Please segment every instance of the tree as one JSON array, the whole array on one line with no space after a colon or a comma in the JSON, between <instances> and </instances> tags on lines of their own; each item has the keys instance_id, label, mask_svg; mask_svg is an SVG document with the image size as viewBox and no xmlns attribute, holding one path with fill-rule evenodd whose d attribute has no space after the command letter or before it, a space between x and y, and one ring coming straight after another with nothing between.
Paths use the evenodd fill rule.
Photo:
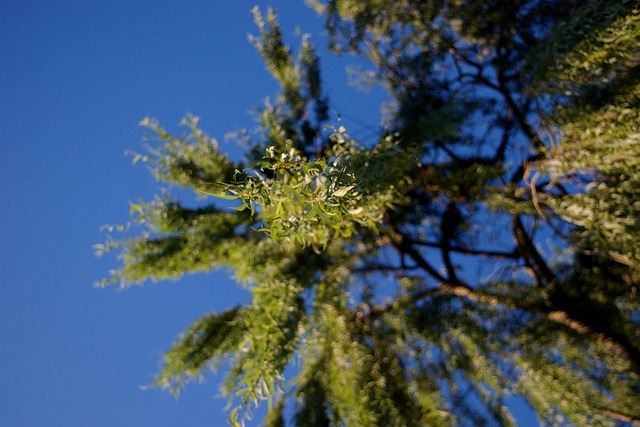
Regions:
<instances>
[{"instance_id":1,"label":"tree","mask_svg":"<svg viewBox=\"0 0 640 427\"><path fill-rule=\"evenodd\" d=\"M288 407L296 425L516 425L508 409L509 396L520 396L548 424L609 425L640 422L640 9L636 1L572 0L428 0L333 0L312 5L325 15L332 52L369 60L368 83L383 85L394 101L374 144L357 141L333 114L323 90L318 56L306 36L296 56L285 43L274 12L254 12L260 34L252 41L282 90L276 101L261 109L262 133L253 137L245 162L232 162L198 126L197 117L185 118L186 136L174 136L150 118L142 121L160 141L141 157L164 186L190 188L205 199L198 208L188 208L169 192L132 208L140 235L109 241L98 249L120 251L123 266L102 283L132 284L226 267L254 297L250 304L203 316L192 324L167 353L156 384L175 391L225 360L232 363L222 390L238 399L229 419L238 424L260 401L269 400L268 425L284 425ZM284 369L297 359L295 378L285 382ZM231 209L218 202L223 198L237 201Z\"/></svg>"}]
</instances>

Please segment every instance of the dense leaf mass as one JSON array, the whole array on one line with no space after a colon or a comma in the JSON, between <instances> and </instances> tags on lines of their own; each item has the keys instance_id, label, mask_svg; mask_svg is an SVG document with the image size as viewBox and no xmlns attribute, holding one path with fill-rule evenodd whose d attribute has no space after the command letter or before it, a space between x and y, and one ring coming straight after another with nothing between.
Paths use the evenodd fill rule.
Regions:
<instances>
[{"instance_id":1,"label":"dense leaf mass","mask_svg":"<svg viewBox=\"0 0 640 427\"><path fill-rule=\"evenodd\" d=\"M545 425L616 425L640 423L640 59L640 7L636 1L574 0L330 0L311 3L325 18L332 52L364 60L363 81L383 86L392 100L374 141L359 141L333 113L322 84L319 58L306 35L297 54L286 45L275 12L254 11L259 34L251 40L283 92L259 112L261 132L246 137L250 144L243 162L232 162L191 116L183 121L189 133L177 138L149 118L143 122L157 138L143 157L164 188L161 197L131 206L138 235L97 245L99 250L117 250L123 265L102 283L133 284L225 267L252 294L252 303L198 318L166 354L156 385L174 390L226 362L230 363L223 390L234 403L229 421L239 425L262 400L269 403L266 425L331 426L518 425L510 409L518 396ZM186 207L170 192L173 187L189 188L202 197L200 207Z\"/></svg>"}]
</instances>

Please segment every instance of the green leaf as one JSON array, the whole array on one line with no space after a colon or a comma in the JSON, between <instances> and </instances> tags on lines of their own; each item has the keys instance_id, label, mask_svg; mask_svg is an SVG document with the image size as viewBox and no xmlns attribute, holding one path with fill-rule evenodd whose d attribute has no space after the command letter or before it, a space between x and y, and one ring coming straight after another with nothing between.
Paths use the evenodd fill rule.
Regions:
<instances>
[{"instance_id":1,"label":"green leaf","mask_svg":"<svg viewBox=\"0 0 640 427\"><path fill-rule=\"evenodd\" d=\"M214 197L227 200L235 200L239 198L239 196L235 195L229 195L223 192L215 193L211 193L201 189L197 189L198 192Z\"/></svg>"},{"instance_id":2,"label":"green leaf","mask_svg":"<svg viewBox=\"0 0 640 427\"><path fill-rule=\"evenodd\" d=\"M242 204L242 205L235 207L231 207L231 209L233 209L237 211L243 211L249 206L247 202L245 200Z\"/></svg>"},{"instance_id":3,"label":"green leaf","mask_svg":"<svg viewBox=\"0 0 640 427\"><path fill-rule=\"evenodd\" d=\"M332 193L332 196L338 197L342 197L346 195L348 191L354 188L356 186L354 185L350 185L352 186L343 187L337 190Z\"/></svg>"},{"instance_id":4,"label":"green leaf","mask_svg":"<svg viewBox=\"0 0 640 427\"><path fill-rule=\"evenodd\" d=\"M134 202L129 201L130 208L129 215L132 216L136 213L143 213L143 209L141 205L133 203Z\"/></svg>"}]
</instances>

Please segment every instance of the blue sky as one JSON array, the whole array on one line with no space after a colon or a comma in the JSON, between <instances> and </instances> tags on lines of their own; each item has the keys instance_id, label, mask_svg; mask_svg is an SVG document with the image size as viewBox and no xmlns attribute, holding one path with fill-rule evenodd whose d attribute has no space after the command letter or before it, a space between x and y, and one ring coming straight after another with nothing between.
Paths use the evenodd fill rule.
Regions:
<instances>
[{"instance_id":1,"label":"blue sky","mask_svg":"<svg viewBox=\"0 0 640 427\"><path fill-rule=\"evenodd\" d=\"M227 307L247 297L220 272L176 282L152 284L123 291L93 288L92 284L117 264L112 257L95 258L91 246L104 240L101 224L126 222L129 212L128 200L151 197L159 188L142 164L134 166L124 151L141 149L144 132L137 124L145 116L155 117L173 131L187 112L201 116L201 125L226 148L237 153L237 148L222 142L224 133L254 124L248 111L276 92L276 87L246 36L255 29L250 11L254 4L278 9L286 38L295 42L296 26L312 34L317 45L324 46L322 21L300 1L147 1L41 1L0 0L0 225L0 337L2 344L0 355L0 426L210 426L223 424L225 400L214 399L218 384L213 376L204 384L189 387L177 401L168 393L156 389L142 390L159 370L161 354L190 322L205 312ZM336 107L361 106L350 115L375 124L379 101L345 87L347 61L323 62L331 86L327 89Z\"/></svg>"}]
</instances>

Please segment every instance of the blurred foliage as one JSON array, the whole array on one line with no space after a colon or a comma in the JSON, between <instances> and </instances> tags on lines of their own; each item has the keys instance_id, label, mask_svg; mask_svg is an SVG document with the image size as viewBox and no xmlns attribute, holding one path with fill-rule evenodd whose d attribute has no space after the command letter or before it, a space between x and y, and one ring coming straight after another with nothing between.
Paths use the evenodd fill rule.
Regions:
<instances>
[{"instance_id":1,"label":"blurred foliage","mask_svg":"<svg viewBox=\"0 0 640 427\"><path fill-rule=\"evenodd\" d=\"M177 393L188 383L222 367L227 374L221 390L232 401L229 422L241 426L263 400L270 410L263 425L331 426L518 425L512 411L515 397L523 400L544 425L614 426L640 423L640 11L635 1L571 0L428 0L333 0L309 2L325 17L332 52L357 57L369 84L381 84L393 100L376 132L376 142L358 140L332 111L322 83L319 57L306 34L297 54L287 45L275 13L253 10L259 34L251 39L282 92L259 111L260 133L244 136L249 145L244 162L231 161L191 116L184 119L185 135L175 136L150 118L141 122L152 134L145 153L133 158L147 164L164 189L154 200L131 203L132 223L106 229L132 233L96 246L97 252L118 251L122 265L100 284L128 285L223 268L252 293L251 303L197 318L166 354L155 384ZM190 208L171 192L176 187L194 190L201 204Z\"/></svg>"}]
</instances>

